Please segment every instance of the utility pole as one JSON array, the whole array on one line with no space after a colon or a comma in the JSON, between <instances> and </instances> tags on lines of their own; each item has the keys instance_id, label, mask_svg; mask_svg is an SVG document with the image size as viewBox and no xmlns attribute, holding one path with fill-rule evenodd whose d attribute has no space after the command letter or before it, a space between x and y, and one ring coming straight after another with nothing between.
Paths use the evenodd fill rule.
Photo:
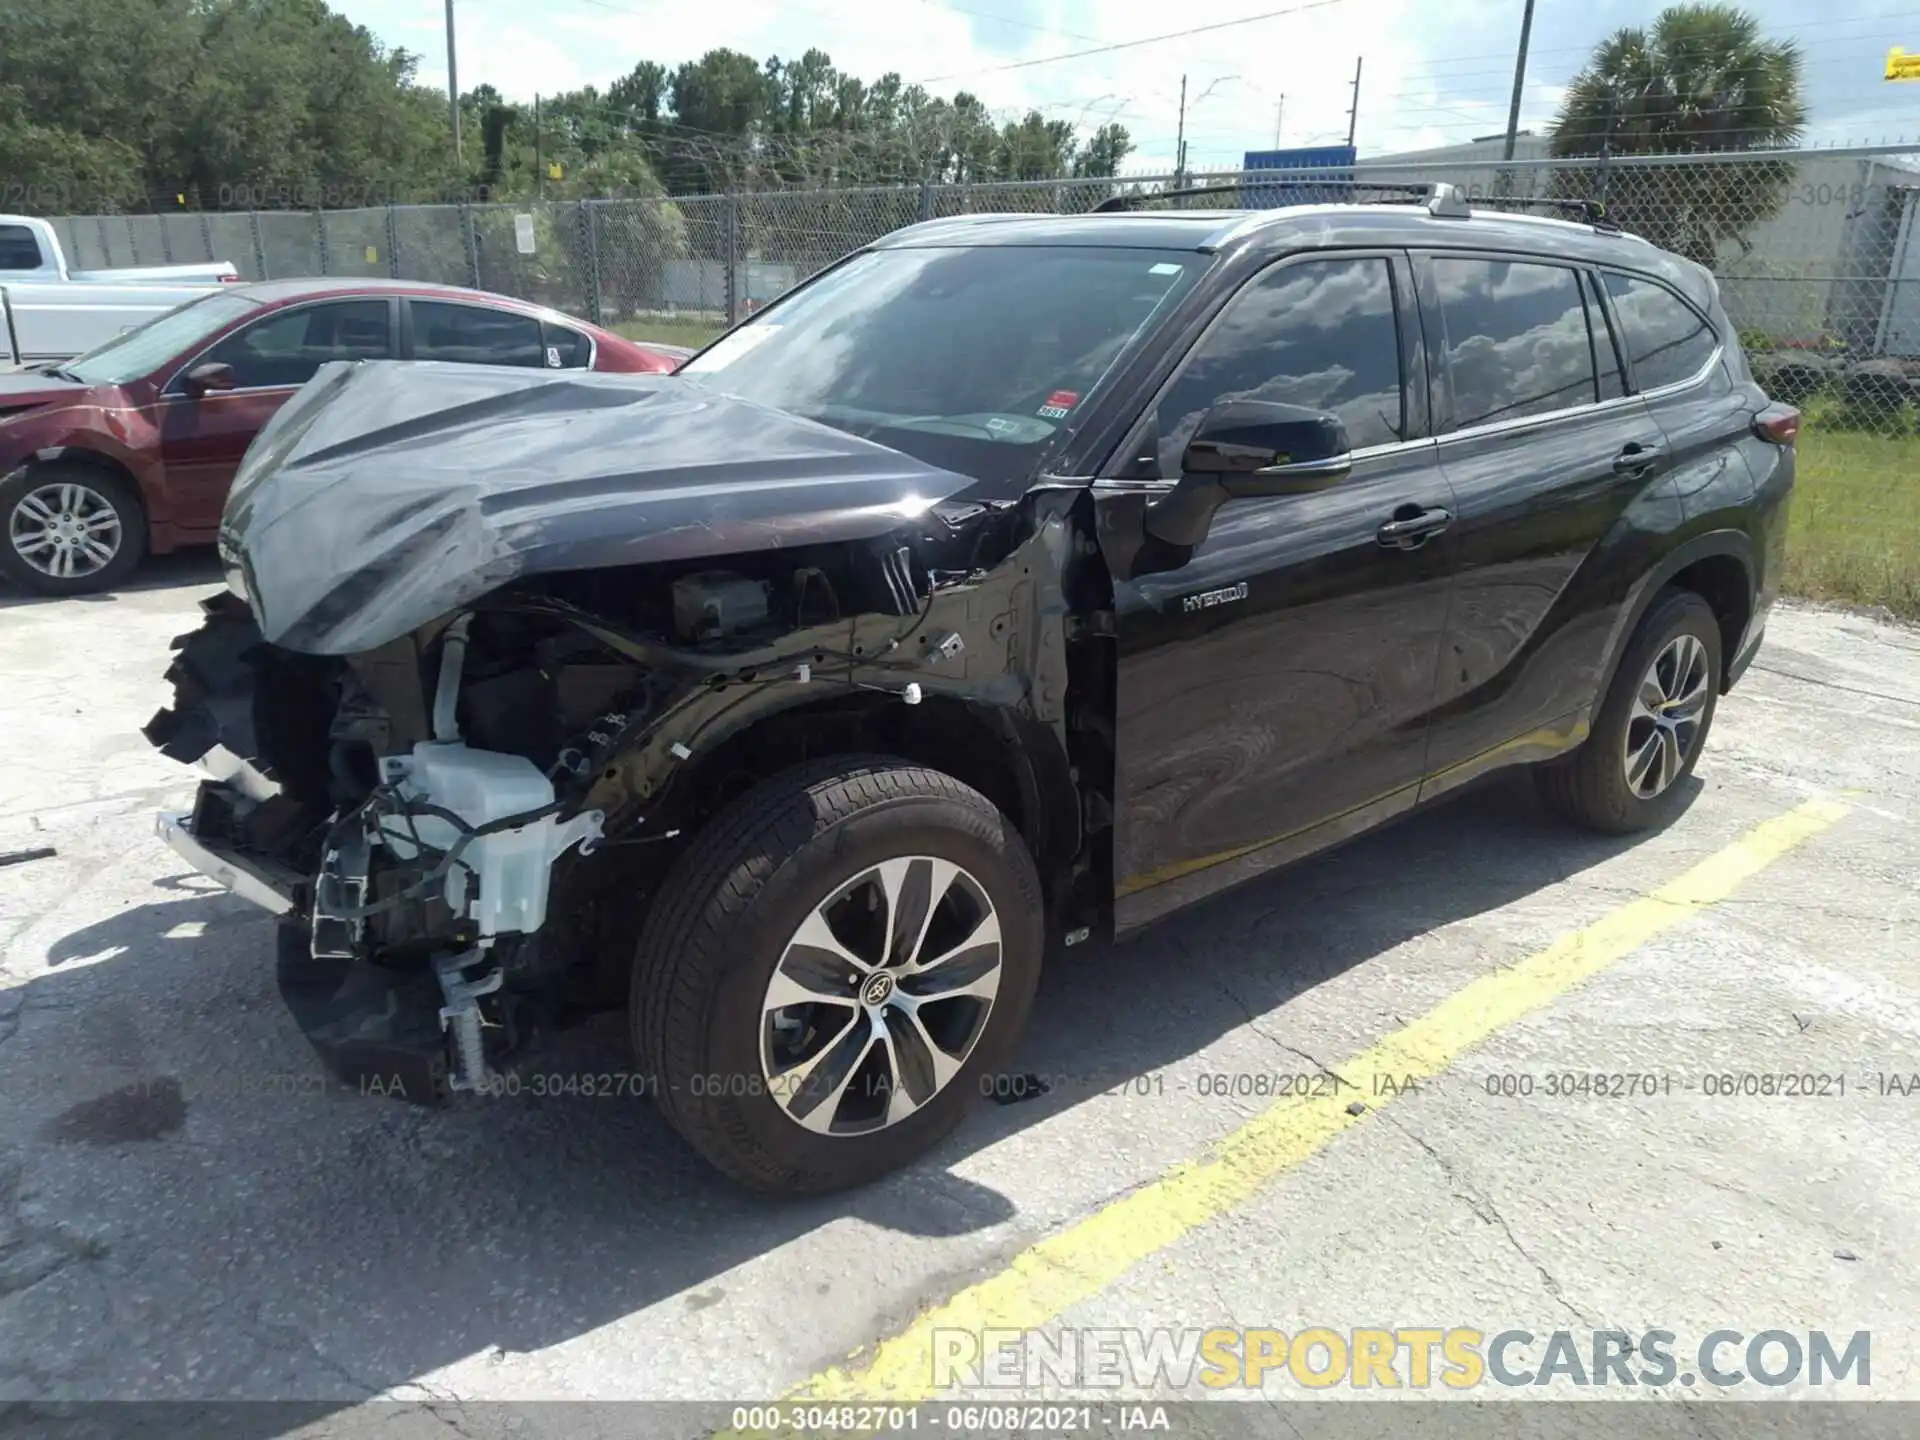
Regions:
<instances>
[{"instance_id":1,"label":"utility pole","mask_svg":"<svg viewBox=\"0 0 1920 1440\"><path fill-rule=\"evenodd\" d=\"M1356 58L1355 76L1352 82L1353 99L1349 114L1349 128L1347 136L1347 144L1350 149L1354 146L1357 129L1357 117L1363 60L1364 56Z\"/></svg>"},{"instance_id":2,"label":"utility pole","mask_svg":"<svg viewBox=\"0 0 1920 1440\"><path fill-rule=\"evenodd\" d=\"M457 75L454 0L445 0L445 8L449 97L456 164L462 163L461 119Z\"/></svg>"},{"instance_id":3,"label":"utility pole","mask_svg":"<svg viewBox=\"0 0 1920 1440\"><path fill-rule=\"evenodd\" d=\"M1176 150L1176 163L1174 188L1181 188L1184 182L1186 148L1184 138L1184 118L1187 88L1187 77L1184 73L1181 78L1181 85Z\"/></svg>"},{"instance_id":4,"label":"utility pole","mask_svg":"<svg viewBox=\"0 0 1920 1440\"><path fill-rule=\"evenodd\" d=\"M537 91L534 100L534 139L536 182L536 199L544 200L544 190L545 170L543 162L541 132L541 97Z\"/></svg>"},{"instance_id":5,"label":"utility pole","mask_svg":"<svg viewBox=\"0 0 1920 1440\"><path fill-rule=\"evenodd\" d=\"M1276 111L1276 119L1273 144L1275 150L1280 149L1285 93L1280 96Z\"/></svg>"},{"instance_id":6,"label":"utility pole","mask_svg":"<svg viewBox=\"0 0 1920 1440\"><path fill-rule=\"evenodd\" d=\"M1530 39L1530 33L1534 10L1534 0L1525 0L1522 23L1516 60L1514 78L1502 159L1511 161L1514 157Z\"/></svg>"}]
</instances>

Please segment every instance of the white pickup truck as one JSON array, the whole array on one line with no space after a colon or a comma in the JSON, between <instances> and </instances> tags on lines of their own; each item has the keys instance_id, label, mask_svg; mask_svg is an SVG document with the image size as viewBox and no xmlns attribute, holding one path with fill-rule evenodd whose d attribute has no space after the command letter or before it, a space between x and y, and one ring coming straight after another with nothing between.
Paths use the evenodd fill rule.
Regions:
<instances>
[{"instance_id":1,"label":"white pickup truck","mask_svg":"<svg viewBox=\"0 0 1920 1440\"><path fill-rule=\"evenodd\" d=\"M240 276L229 262L102 270L70 269L53 226L41 218L0 214L0 369L30 363L70 359L163 312L205 293L207 286L237 281Z\"/></svg>"}]
</instances>

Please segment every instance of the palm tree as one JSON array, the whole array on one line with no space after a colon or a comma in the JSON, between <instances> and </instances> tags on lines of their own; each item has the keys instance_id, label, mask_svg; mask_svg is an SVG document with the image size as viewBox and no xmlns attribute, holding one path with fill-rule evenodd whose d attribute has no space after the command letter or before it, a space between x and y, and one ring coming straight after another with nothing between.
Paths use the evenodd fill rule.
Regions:
<instances>
[{"instance_id":1,"label":"palm tree","mask_svg":"<svg viewBox=\"0 0 1920 1440\"><path fill-rule=\"evenodd\" d=\"M1570 86L1551 130L1550 153L1556 157L1771 150L1792 146L1800 137L1806 119L1799 47L1790 40L1766 40L1755 17L1729 4L1681 4L1662 11L1650 29L1624 27L1602 42ZM1777 162L1627 167L1609 177L1591 170L1562 172L1555 189L1563 195L1603 195L1613 220L1709 265L1727 242L1745 247L1745 232L1780 209L1793 176L1793 166Z\"/></svg>"}]
</instances>

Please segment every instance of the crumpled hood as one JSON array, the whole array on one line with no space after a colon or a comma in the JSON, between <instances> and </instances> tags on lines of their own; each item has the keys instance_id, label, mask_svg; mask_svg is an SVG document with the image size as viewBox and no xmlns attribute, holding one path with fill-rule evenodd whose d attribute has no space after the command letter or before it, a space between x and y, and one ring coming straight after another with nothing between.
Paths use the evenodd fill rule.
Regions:
<instances>
[{"instance_id":1,"label":"crumpled hood","mask_svg":"<svg viewBox=\"0 0 1920 1440\"><path fill-rule=\"evenodd\" d=\"M882 535L971 484L973 480L826 426L719 394L680 376L545 371L419 362L330 363L278 413L252 444L228 499L219 545L231 579L247 596L266 641L317 655L369 651L522 576L631 565Z\"/></svg>"}]
</instances>

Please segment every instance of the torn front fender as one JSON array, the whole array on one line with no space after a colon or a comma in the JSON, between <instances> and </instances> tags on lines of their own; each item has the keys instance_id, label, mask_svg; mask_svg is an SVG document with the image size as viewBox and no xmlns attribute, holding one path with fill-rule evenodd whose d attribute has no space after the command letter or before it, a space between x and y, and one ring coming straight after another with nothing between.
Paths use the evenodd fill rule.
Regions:
<instances>
[{"instance_id":1,"label":"torn front fender","mask_svg":"<svg viewBox=\"0 0 1920 1440\"><path fill-rule=\"evenodd\" d=\"M525 575L686 559L879 536L974 482L837 429L716 393L676 376L554 372L431 363L367 362L329 365L278 414L251 447L228 502L219 542L232 584L248 598L266 641L315 655L372 650Z\"/></svg>"}]
</instances>

